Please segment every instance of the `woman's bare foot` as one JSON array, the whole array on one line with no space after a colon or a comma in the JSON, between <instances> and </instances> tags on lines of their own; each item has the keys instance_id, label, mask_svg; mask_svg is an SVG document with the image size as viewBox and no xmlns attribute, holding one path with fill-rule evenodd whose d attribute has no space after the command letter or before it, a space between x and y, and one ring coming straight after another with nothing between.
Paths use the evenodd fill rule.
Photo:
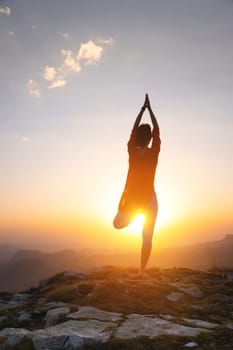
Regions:
<instances>
[{"instance_id":1,"label":"woman's bare foot","mask_svg":"<svg viewBox=\"0 0 233 350\"><path fill-rule=\"evenodd\" d=\"M138 277L141 279L150 279L150 277L145 271L141 271L141 269L138 274Z\"/></svg>"}]
</instances>

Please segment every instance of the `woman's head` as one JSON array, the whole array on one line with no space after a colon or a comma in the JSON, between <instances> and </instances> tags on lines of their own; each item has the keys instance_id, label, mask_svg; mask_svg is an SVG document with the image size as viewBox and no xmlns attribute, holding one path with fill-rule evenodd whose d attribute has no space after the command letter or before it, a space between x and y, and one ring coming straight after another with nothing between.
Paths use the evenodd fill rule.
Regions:
<instances>
[{"instance_id":1,"label":"woman's head","mask_svg":"<svg viewBox=\"0 0 233 350\"><path fill-rule=\"evenodd\" d=\"M143 147L148 146L149 143L151 139L151 128L149 124L141 124L138 128L136 136L136 146Z\"/></svg>"}]
</instances>

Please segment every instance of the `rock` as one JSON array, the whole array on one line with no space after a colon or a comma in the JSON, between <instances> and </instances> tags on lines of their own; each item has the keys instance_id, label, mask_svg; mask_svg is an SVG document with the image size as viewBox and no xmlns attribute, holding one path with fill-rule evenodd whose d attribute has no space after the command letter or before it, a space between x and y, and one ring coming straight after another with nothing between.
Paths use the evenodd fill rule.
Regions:
<instances>
[{"instance_id":1,"label":"rock","mask_svg":"<svg viewBox=\"0 0 233 350\"><path fill-rule=\"evenodd\" d=\"M193 341L190 342L184 345L184 347L192 348L195 347L199 346L198 343L197 343Z\"/></svg>"},{"instance_id":2,"label":"rock","mask_svg":"<svg viewBox=\"0 0 233 350\"><path fill-rule=\"evenodd\" d=\"M172 316L168 314L166 315L160 315L160 317L164 319L169 321L175 318L173 317L175 316Z\"/></svg>"},{"instance_id":3,"label":"rock","mask_svg":"<svg viewBox=\"0 0 233 350\"><path fill-rule=\"evenodd\" d=\"M45 329L32 332L32 336L33 344L36 350L54 349L58 350L66 349L68 350L81 348L83 345L88 344L100 343L108 341L113 331L113 328L117 326L111 322L106 322L94 320L82 321L77 321L71 320L64 323L59 324L55 326L51 327Z\"/></svg>"},{"instance_id":4,"label":"rock","mask_svg":"<svg viewBox=\"0 0 233 350\"><path fill-rule=\"evenodd\" d=\"M203 296L203 292L198 288L200 287L194 286L187 288L179 288L179 292L180 291L184 293L189 296L196 298L202 298Z\"/></svg>"},{"instance_id":5,"label":"rock","mask_svg":"<svg viewBox=\"0 0 233 350\"><path fill-rule=\"evenodd\" d=\"M199 346L198 343L197 343L193 341L187 343L183 346L189 348L193 348Z\"/></svg>"},{"instance_id":6,"label":"rock","mask_svg":"<svg viewBox=\"0 0 233 350\"><path fill-rule=\"evenodd\" d=\"M171 292L170 294L166 296L167 300L174 302L176 302L180 300L184 295L184 293L176 292Z\"/></svg>"},{"instance_id":7,"label":"rock","mask_svg":"<svg viewBox=\"0 0 233 350\"><path fill-rule=\"evenodd\" d=\"M195 319L184 318L182 319L190 324L190 325L203 328L210 329L216 328L219 325L215 323L211 323L206 321Z\"/></svg>"},{"instance_id":8,"label":"rock","mask_svg":"<svg viewBox=\"0 0 233 350\"><path fill-rule=\"evenodd\" d=\"M26 323L30 322L31 318L31 314L27 312L23 311L19 313L18 322L21 323Z\"/></svg>"},{"instance_id":9,"label":"rock","mask_svg":"<svg viewBox=\"0 0 233 350\"><path fill-rule=\"evenodd\" d=\"M29 299L30 299L34 296L30 294L25 294L17 293L15 294L14 294L11 300L12 302L16 302L19 303L17 302L25 303L29 301Z\"/></svg>"},{"instance_id":10,"label":"rock","mask_svg":"<svg viewBox=\"0 0 233 350\"><path fill-rule=\"evenodd\" d=\"M48 309L53 309L62 307L66 307L70 306L66 303L62 302L50 302L46 303L43 307L46 307Z\"/></svg>"},{"instance_id":11,"label":"rock","mask_svg":"<svg viewBox=\"0 0 233 350\"><path fill-rule=\"evenodd\" d=\"M134 338L139 336L143 336L154 337L164 335L187 336L191 337L196 336L201 332L206 331L205 329L201 328L194 328L172 323L172 322L162 319L155 317L156 318L136 314L132 314L128 316L128 318L117 330L115 335L119 338Z\"/></svg>"},{"instance_id":12,"label":"rock","mask_svg":"<svg viewBox=\"0 0 233 350\"><path fill-rule=\"evenodd\" d=\"M0 316L0 327L2 327L7 324L8 318L7 316Z\"/></svg>"},{"instance_id":13,"label":"rock","mask_svg":"<svg viewBox=\"0 0 233 350\"><path fill-rule=\"evenodd\" d=\"M29 339L29 337L31 334L31 332L25 329L15 328L5 328L4 330L0 331L0 349L3 350L7 349L10 347L18 347L21 342L27 339Z\"/></svg>"},{"instance_id":14,"label":"rock","mask_svg":"<svg viewBox=\"0 0 233 350\"><path fill-rule=\"evenodd\" d=\"M82 319L94 319L102 321L108 321L115 322L121 320L122 316L122 314L113 312L110 312L98 309L94 307L88 306L81 306L80 308L79 306L79 311L73 313L67 316L69 317L66 318L71 319L77 319L75 320Z\"/></svg>"},{"instance_id":15,"label":"rock","mask_svg":"<svg viewBox=\"0 0 233 350\"><path fill-rule=\"evenodd\" d=\"M52 309L48 311L45 318L46 322L46 327L48 327L56 325L62 317L64 317L70 312L70 308L68 307L62 307L60 308Z\"/></svg>"},{"instance_id":16,"label":"rock","mask_svg":"<svg viewBox=\"0 0 233 350\"><path fill-rule=\"evenodd\" d=\"M233 322L227 322L225 325L226 327L233 330Z\"/></svg>"},{"instance_id":17,"label":"rock","mask_svg":"<svg viewBox=\"0 0 233 350\"><path fill-rule=\"evenodd\" d=\"M46 316L46 314L48 310L49 309L45 307L42 307L35 309L33 312L34 315L39 316Z\"/></svg>"},{"instance_id":18,"label":"rock","mask_svg":"<svg viewBox=\"0 0 233 350\"><path fill-rule=\"evenodd\" d=\"M40 306L46 303L47 299L45 298L40 298L37 300L37 304Z\"/></svg>"},{"instance_id":19,"label":"rock","mask_svg":"<svg viewBox=\"0 0 233 350\"><path fill-rule=\"evenodd\" d=\"M233 272L229 272L228 274L227 272L227 279L229 280L233 280Z\"/></svg>"},{"instance_id":20,"label":"rock","mask_svg":"<svg viewBox=\"0 0 233 350\"><path fill-rule=\"evenodd\" d=\"M9 302L3 302L5 303L0 303L0 311L5 311L16 308L17 307L17 303Z\"/></svg>"}]
</instances>

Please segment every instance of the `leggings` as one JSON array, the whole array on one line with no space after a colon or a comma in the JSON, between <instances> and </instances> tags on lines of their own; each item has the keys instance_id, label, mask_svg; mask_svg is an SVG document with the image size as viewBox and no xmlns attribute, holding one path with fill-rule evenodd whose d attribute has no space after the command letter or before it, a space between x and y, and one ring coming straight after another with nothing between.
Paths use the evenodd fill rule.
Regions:
<instances>
[{"instance_id":1,"label":"leggings","mask_svg":"<svg viewBox=\"0 0 233 350\"><path fill-rule=\"evenodd\" d=\"M155 192L154 191L149 202L148 206L142 211L141 212L145 215L146 219L143 226L142 236L143 240L143 245L146 246L150 246L152 245L152 241L155 222L157 216L158 210L158 206L157 197ZM129 225L133 220L135 216L135 213L128 213L120 211L119 210L113 221L113 224L116 229L121 229Z\"/></svg>"}]
</instances>

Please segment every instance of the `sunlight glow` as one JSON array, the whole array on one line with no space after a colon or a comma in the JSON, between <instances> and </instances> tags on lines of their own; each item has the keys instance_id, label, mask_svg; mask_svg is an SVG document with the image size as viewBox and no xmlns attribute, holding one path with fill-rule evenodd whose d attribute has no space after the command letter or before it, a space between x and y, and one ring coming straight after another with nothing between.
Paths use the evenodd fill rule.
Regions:
<instances>
[{"instance_id":1,"label":"sunlight glow","mask_svg":"<svg viewBox=\"0 0 233 350\"><path fill-rule=\"evenodd\" d=\"M141 235L142 230L144 222L145 222L146 218L144 214L140 213L136 215L135 218L131 224L126 228L126 232L128 232L135 235Z\"/></svg>"}]
</instances>

